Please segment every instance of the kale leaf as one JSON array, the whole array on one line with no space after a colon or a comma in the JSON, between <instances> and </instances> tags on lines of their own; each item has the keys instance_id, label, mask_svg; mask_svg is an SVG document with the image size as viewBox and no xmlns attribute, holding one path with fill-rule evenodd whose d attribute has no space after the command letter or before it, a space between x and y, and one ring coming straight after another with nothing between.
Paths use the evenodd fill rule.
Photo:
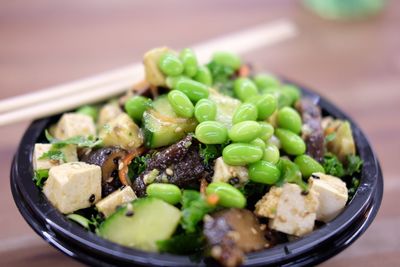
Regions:
<instances>
[{"instance_id":1,"label":"kale leaf","mask_svg":"<svg viewBox=\"0 0 400 267\"><path fill-rule=\"evenodd\" d=\"M160 252L165 252L175 254L186 255L195 253L201 250L205 245L205 238L201 231L197 231L193 233L181 233L170 238L165 240L157 241L157 245Z\"/></svg>"},{"instance_id":2,"label":"kale leaf","mask_svg":"<svg viewBox=\"0 0 400 267\"><path fill-rule=\"evenodd\" d=\"M203 158L204 162L204 164L210 164L210 163L221 155L221 149L216 145L211 145L200 143L199 146L199 153L202 158Z\"/></svg>"},{"instance_id":3,"label":"kale leaf","mask_svg":"<svg viewBox=\"0 0 400 267\"><path fill-rule=\"evenodd\" d=\"M334 154L330 153L326 153L324 156L323 166L327 174L332 175L337 177L341 177L345 176L346 173L342 163L340 161Z\"/></svg>"},{"instance_id":4,"label":"kale leaf","mask_svg":"<svg viewBox=\"0 0 400 267\"><path fill-rule=\"evenodd\" d=\"M49 170L45 169L38 169L40 170L35 170L34 173L33 181L35 182L35 185L41 188L44 186L44 183L47 179L49 174Z\"/></svg>"},{"instance_id":5,"label":"kale leaf","mask_svg":"<svg viewBox=\"0 0 400 267\"><path fill-rule=\"evenodd\" d=\"M233 68L218 63L214 61L209 62L207 65L211 73L213 80L213 84L216 89L220 92L226 95L233 96L233 82L232 77L235 71Z\"/></svg>"},{"instance_id":6,"label":"kale leaf","mask_svg":"<svg viewBox=\"0 0 400 267\"><path fill-rule=\"evenodd\" d=\"M360 173L362 168L363 162L359 156L353 155L348 155L347 157L346 174L350 176L351 176L357 173Z\"/></svg>"}]
</instances>

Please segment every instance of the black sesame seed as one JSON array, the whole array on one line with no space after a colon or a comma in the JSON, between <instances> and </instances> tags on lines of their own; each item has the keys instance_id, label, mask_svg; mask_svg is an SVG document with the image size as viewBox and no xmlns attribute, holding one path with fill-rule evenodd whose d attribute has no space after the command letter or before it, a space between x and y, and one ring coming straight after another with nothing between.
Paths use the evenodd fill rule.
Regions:
<instances>
[{"instance_id":1,"label":"black sesame seed","mask_svg":"<svg viewBox=\"0 0 400 267\"><path fill-rule=\"evenodd\" d=\"M113 160L114 164L117 165L119 164L120 157L115 157Z\"/></svg>"},{"instance_id":2,"label":"black sesame seed","mask_svg":"<svg viewBox=\"0 0 400 267\"><path fill-rule=\"evenodd\" d=\"M320 179L320 177L314 174L312 174L311 177L315 179Z\"/></svg>"},{"instance_id":3,"label":"black sesame seed","mask_svg":"<svg viewBox=\"0 0 400 267\"><path fill-rule=\"evenodd\" d=\"M110 155L112 152L112 150L110 149L106 150L105 153L106 155Z\"/></svg>"},{"instance_id":4,"label":"black sesame seed","mask_svg":"<svg viewBox=\"0 0 400 267\"><path fill-rule=\"evenodd\" d=\"M130 217L134 215L134 212L131 210L127 210L125 214L125 216Z\"/></svg>"},{"instance_id":5,"label":"black sesame seed","mask_svg":"<svg viewBox=\"0 0 400 267\"><path fill-rule=\"evenodd\" d=\"M307 190L303 191L300 193L305 196L308 195L309 191Z\"/></svg>"},{"instance_id":6,"label":"black sesame seed","mask_svg":"<svg viewBox=\"0 0 400 267\"><path fill-rule=\"evenodd\" d=\"M236 177L229 179L229 184L234 185L238 184L240 181L240 179Z\"/></svg>"},{"instance_id":7,"label":"black sesame seed","mask_svg":"<svg viewBox=\"0 0 400 267\"><path fill-rule=\"evenodd\" d=\"M95 201L95 196L93 193L89 198L89 202L92 203Z\"/></svg>"}]
</instances>

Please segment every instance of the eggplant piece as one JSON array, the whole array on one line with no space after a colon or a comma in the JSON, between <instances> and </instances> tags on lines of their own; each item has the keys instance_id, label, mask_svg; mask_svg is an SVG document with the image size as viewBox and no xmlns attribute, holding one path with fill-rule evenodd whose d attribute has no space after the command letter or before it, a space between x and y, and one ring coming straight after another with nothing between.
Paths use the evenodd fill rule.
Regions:
<instances>
[{"instance_id":1,"label":"eggplant piece","mask_svg":"<svg viewBox=\"0 0 400 267\"><path fill-rule=\"evenodd\" d=\"M312 157L316 160L321 163L323 161L324 153L324 136L322 126L321 124L322 118L320 107L314 103L312 99L308 98L301 98L296 104L297 110L301 113L303 122L302 133L302 137L306 144L307 148L306 154Z\"/></svg>"},{"instance_id":2,"label":"eggplant piece","mask_svg":"<svg viewBox=\"0 0 400 267\"><path fill-rule=\"evenodd\" d=\"M239 265L244 261L245 253L260 250L270 246L264 235L265 234L255 215L250 210L233 208L220 211L215 213L210 216L205 217L204 222L204 228L203 232L207 240L211 250L211 256L224 266L230 267Z\"/></svg>"},{"instance_id":3,"label":"eggplant piece","mask_svg":"<svg viewBox=\"0 0 400 267\"><path fill-rule=\"evenodd\" d=\"M122 184L119 180L118 175L118 169L120 160L126 156L128 152L122 148L116 147L106 147L87 151L81 155L80 160L89 164L97 165L101 167L102 175L102 198L108 195L122 186Z\"/></svg>"},{"instance_id":4,"label":"eggplant piece","mask_svg":"<svg viewBox=\"0 0 400 267\"><path fill-rule=\"evenodd\" d=\"M146 170L141 173L134 181L132 186L136 194L140 197L145 196L147 184L154 182L175 184L180 187L185 187L199 182L202 177L210 176L199 153L197 142L192 135L188 135L180 141L160 151L155 153L153 157L148 160Z\"/></svg>"}]
</instances>

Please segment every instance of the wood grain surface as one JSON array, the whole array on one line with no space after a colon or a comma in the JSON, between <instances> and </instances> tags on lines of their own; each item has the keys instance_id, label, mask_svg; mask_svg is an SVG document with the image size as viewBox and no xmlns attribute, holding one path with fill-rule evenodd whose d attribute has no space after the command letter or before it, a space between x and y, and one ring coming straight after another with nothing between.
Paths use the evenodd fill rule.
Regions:
<instances>
[{"instance_id":1,"label":"wood grain surface","mask_svg":"<svg viewBox=\"0 0 400 267\"><path fill-rule=\"evenodd\" d=\"M272 71L311 87L331 100L355 119L368 136L379 156L385 178L385 190L383 202L377 218L365 234L344 252L322 264L324 266L400 266L400 210L398 206L400 191L400 179L397 174L400 156L400 1L389 1L386 10L378 16L365 20L349 22L325 21L308 12L296 1L263 1L259 0L243 1L176 1L135 1L79 0L61 1L39 0L31 1L15 0L11 1L0 1L0 99L36 90L128 64L141 59L141 55L149 48L162 45L180 48L229 32L281 18L290 18L299 26L300 34L292 40L244 55L246 60L254 63L258 68ZM23 133L29 123L21 123L0 128L0 171L0 266L81 266L81 264L65 256L39 238L24 221L13 202L9 185L9 172L11 161Z\"/></svg>"}]
</instances>

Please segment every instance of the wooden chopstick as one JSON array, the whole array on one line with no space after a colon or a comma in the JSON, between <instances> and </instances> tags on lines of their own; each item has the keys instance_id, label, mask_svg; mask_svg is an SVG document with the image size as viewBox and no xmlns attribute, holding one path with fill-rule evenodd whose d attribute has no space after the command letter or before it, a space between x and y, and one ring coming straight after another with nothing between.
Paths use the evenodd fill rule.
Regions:
<instances>
[{"instance_id":1,"label":"wooden chopstick","mask_svg":"<svg viewBox=\"0 0 400 267\"><path fill-rule=\"evenodd\" d=\"M9 111L0 115L0 126L20 121L35 119L52 115L65 111L73 109L86 104L98 102L121 94L129 89L129 87L143 79L144 75L144 71L141 63L136 63L126 67L84 79L25 95L14 97L0 101L0 112ZM264 24L235 33L220 37L192 47L196 54L200 63L206 63L210 58L213 52L222 50L242 54L264 46L273 44L287 39L296 35L297 31L293 23L287 20L280 20L275 22Z\"/></svg>"}]
</instances>

